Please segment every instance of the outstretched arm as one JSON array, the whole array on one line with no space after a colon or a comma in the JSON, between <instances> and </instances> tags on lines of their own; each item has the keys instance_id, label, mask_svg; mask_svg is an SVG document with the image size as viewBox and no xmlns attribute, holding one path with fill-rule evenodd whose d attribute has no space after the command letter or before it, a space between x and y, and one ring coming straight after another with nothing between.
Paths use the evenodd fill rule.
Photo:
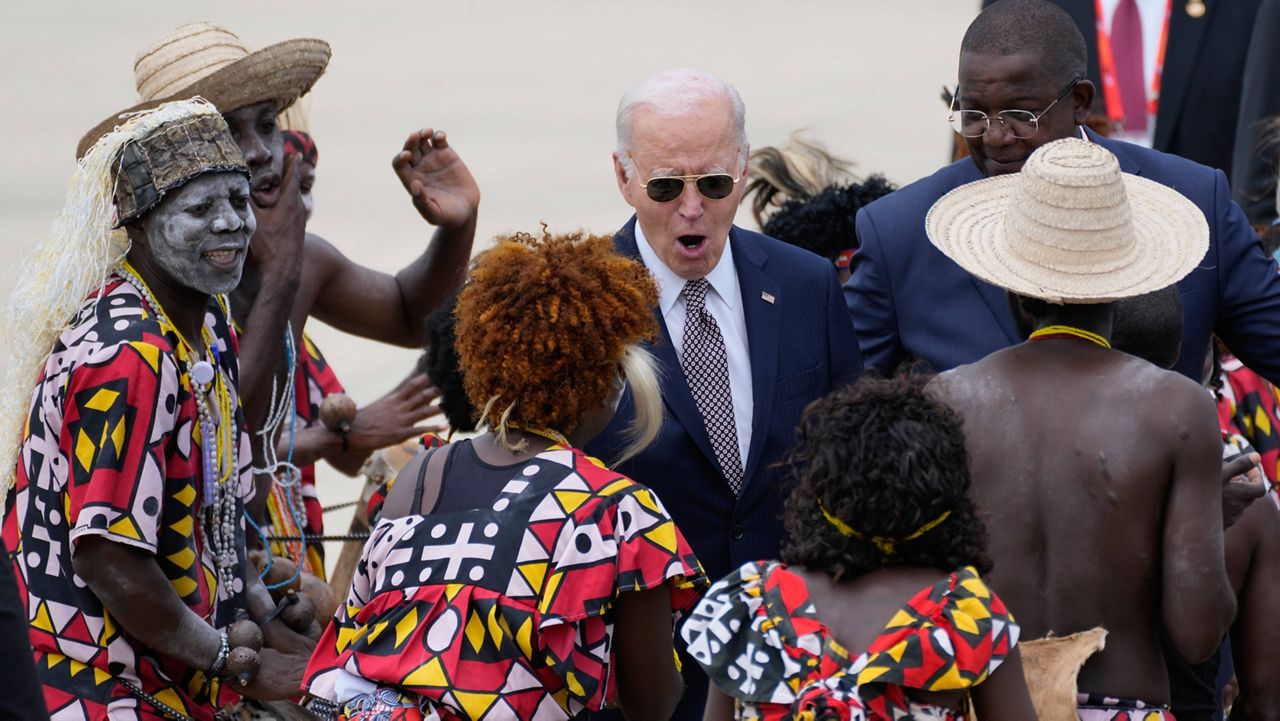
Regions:
<instances>
[{"instance_id":1,"label":"outstretched arm","mask_svg":"<svg viewBox=\"0 0 1280 721\"><path fill-rule=\"evenodd\" d=\"M1199 386L1182 378L1173 377L1177 382L1160 395L1170 400L1166 412L1171 424L1158 440L1170 444L1175 450L1171 481L1166 495L1163 532L1162 603L1163 621L1178 652L1190 663L1201 663L1219 646L1235 614L1235 601L1225 568L1222 523L1221 439L1213 401Z\"/></svg>"},{"instance_id":2,"label":"outstretched arm","mask_svg":"<svg viewBox=\"0 0 1280 721\"><path fill-rule=\"evenodd\" d=\"M287 432L282 434L277 443L277 456L283 459L292 451L292 462L299 467L323 459L347 475L354 476L372 452L430 432L437 433L447 429L442 412L433 402L440 394L425 373L414 373L380 399L359 409L347 435L344 451L342 434L318 424L296 430L291 449Z\"/></svg>"},{"instance_id":3,"label":"outstretched arm","mask_svg":"<svg viewBox=\"0 0 1280 721\"><path fill-rule=\"evenodd\" d=\"M345 332L405 347L420 347L426 342L425 319L429 312L463 280L473 244L480 193L479 188L465 164L451 146L444 131L427 129L412 133L391 164L423 219L438 228L424 253L394 276L365 268L350 261L329 244L319 240L313 253L309 242L307 263L315 263L318 293L311 314Z\"/></svg>"}]
</instances>

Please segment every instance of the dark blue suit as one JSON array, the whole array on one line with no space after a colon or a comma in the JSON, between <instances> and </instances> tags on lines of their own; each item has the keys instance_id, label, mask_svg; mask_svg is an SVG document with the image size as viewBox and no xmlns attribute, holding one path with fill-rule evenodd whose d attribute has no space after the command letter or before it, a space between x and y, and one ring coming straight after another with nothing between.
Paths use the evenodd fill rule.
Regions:
<instances>
[{"instance_id":1,"label":"dark blue suit","mask_svg":"<svg viewBox=\"0 0 1280 721\"><path fill-rule=\"evenodd\" d=\"M741 290L751 368L754 405L752 431L741 495L735 499L715 459L713 448L660 314L661 338L651 349L658 363L665 410L664 425L655 443L618 469L656 492L691 545L711 580L717 580L747 561L777 558L783 536L782 507L787 491L775 465L790 448L802 412L809 403L862 372L861 358L831 263L807 251L734 226L729 235ZM691 721L702 718L706 681L693 660L683 657L688 688L673 718ZM632 417L630 398L625 396L612 424L587 451L607 459L622 445L620 434ZM633 217L613 238L619 253L639 259Z\"/></svg>"},{"instance_id":2,"label":"dark blue suit","mask_svg":"<svg viewBox=\"0 0 1280 721\"><path fill-rule=\"evenodd\" d=\"M939 372L979 360L990 353L1020 341L1004 291L973 277L937 250L926 237L924 218L932 204L950 190L983 177L970 159L962 159L859 210L855 224L861 246L853 261L853 273L843 291L867 365L886 370L913 355ZM1183 348L1175 369L1198 382L1211 333L1216 332L1246 365L1273 381L1280 381L1280 284L1275 263L1264 254L1258 240L1238 206L1233 203L1224 173L1181 158L1127 143L1100 138L1090 133L1090 138L1117 155L1121 169L1177 189L1204 211L1210 230L1210 246L1200 266L1179 283L1184 310Z\"/></svg>"}]
</instances>

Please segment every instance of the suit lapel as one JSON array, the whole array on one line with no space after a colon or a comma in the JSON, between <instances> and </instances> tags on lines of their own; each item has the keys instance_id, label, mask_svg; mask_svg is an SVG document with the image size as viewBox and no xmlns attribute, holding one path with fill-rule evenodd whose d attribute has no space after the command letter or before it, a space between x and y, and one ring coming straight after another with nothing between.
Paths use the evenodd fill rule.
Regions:
<instances>
[{"instance_id":1,"label":"suit lapel","mask_svg":"<svg viewBox=\"0 0 1280 721\"><path fill-rule=\"evenodd\" d=\"M1215 11L1217 0L1204 0L1207 12L1200 18L1192 18L1186 13L1184 0L1174 0L1169 25L1166 58L1162 76L1153 144L1156 149L1163 150L1168 148L1177 118L1181 112L1195 67L1198 62L1206 30Z\"/></svg>"},{"instance_id":2,"label":"suit lapel","mask_svg":"<svg viewBox=\"0 0 1280 721\"><path fill-rule=\"evenodd\" d=\"M703 454L714 464L718 465L711 442L701 415L692 396L671 339L669 331L659 309L655 308L654 312L660 328L660 339L648 347L657 361L660 371L660 385L662 398L670 414L686 431ZM618 253L641 261L634 232L635 216L614 235L614 246Z\"/></svg>"},{"instance_id":3,"label":"suit lapel","mask_svg":"<svg viewBox=\"0 0 1280 721\"><path fill-rule=\"evenodd\" d=\"M739 280L751 367L753 408L751 436L744 465L744 493L760 461L767 437L777 378L782 305L788 301L777 282L764 271L769 257L757 240L734 226L730 234L735 266Z\"/></svg>"}]
</instances>

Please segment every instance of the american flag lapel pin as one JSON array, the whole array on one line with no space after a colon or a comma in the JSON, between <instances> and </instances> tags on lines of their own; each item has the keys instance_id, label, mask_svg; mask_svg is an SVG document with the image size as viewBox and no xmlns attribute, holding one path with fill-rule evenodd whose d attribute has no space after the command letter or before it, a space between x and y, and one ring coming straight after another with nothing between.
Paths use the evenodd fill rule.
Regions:
<instances>
[{"instance_id":1,"label":"american flag lapel pin","mask_svg":"<svg viewBox=\"0 0 1280 721\"><path fill-rule=\"evenodd\" d=\"M767 292L761 292L761 299L770 304L775 304L775 296Z\"/></svg>"}]
</instances>

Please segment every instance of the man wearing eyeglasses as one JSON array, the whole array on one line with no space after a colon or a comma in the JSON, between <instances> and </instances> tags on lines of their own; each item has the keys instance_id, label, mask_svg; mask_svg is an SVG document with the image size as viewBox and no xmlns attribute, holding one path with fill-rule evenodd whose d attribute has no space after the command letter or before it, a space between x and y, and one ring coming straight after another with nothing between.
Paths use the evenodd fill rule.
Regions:
<instances>
[{"instance_id":1,"label":"man wearing eyeglasses","mask_svg":"<svg viewBox=\"0 0 1280 721\"><path fill-rule=\"evenodd\" d=\"M949 116L954 130L962 135L972 158L962 159L861 209L855 222L861 247L853 259L853 274L845 286L845 297L867 365L888 371L907 358L917 357L939 372L979 360L993 351L1021 342L1004 292L968 274L936 250L925 236L925 217L936 200L956 187L986 177L1018 172L1031 152L1050 141L1079 136L1103 145L1119 158L1121 169L1175 188L1202 209L1212 232L1209 250L1199 267L1178 284L1184 305L1183 349L1175 370L1197 380L1210 333L1215 332L1249 366L1274 382L1280 380L1280 280L1239 207L1233 204L1224 173L1178 157L1124 142L1103 138L1083 128L1097 90L1087 76L1085 40L1069 15L1047 0L1000 0L981 13L969 27L960 47L958 92Z\"/></svg>"},{"instance_id":2,"label":"man wearing eyeglasses","mask_svg":"<svg viewBox=\"0 0 1280 721\"><path fill-rule=\"evenodd\" d=\"M778 556L783 533L780 511L785 495L776 465L791 443L803 408L861 371L861 358L831 263L818 256L732 224L744 190L749 151L742 98L732 86L702 71L672 70L649 78L627 92L619 103L614 167L619 190L636 213L614 237L619 252L640 259L656 278L660 291L658 314L663 336L650 348L659 363L666 416L658 440L619 469L656 491L693 547L709 578L720 578L747 561ZM688 688L673 718L702 719L706 681L697 664L685 656L683 666ZM628 393L601 439L588 450L607 460L614 456L633 414Z\"/></svg>"}]
</instances>

